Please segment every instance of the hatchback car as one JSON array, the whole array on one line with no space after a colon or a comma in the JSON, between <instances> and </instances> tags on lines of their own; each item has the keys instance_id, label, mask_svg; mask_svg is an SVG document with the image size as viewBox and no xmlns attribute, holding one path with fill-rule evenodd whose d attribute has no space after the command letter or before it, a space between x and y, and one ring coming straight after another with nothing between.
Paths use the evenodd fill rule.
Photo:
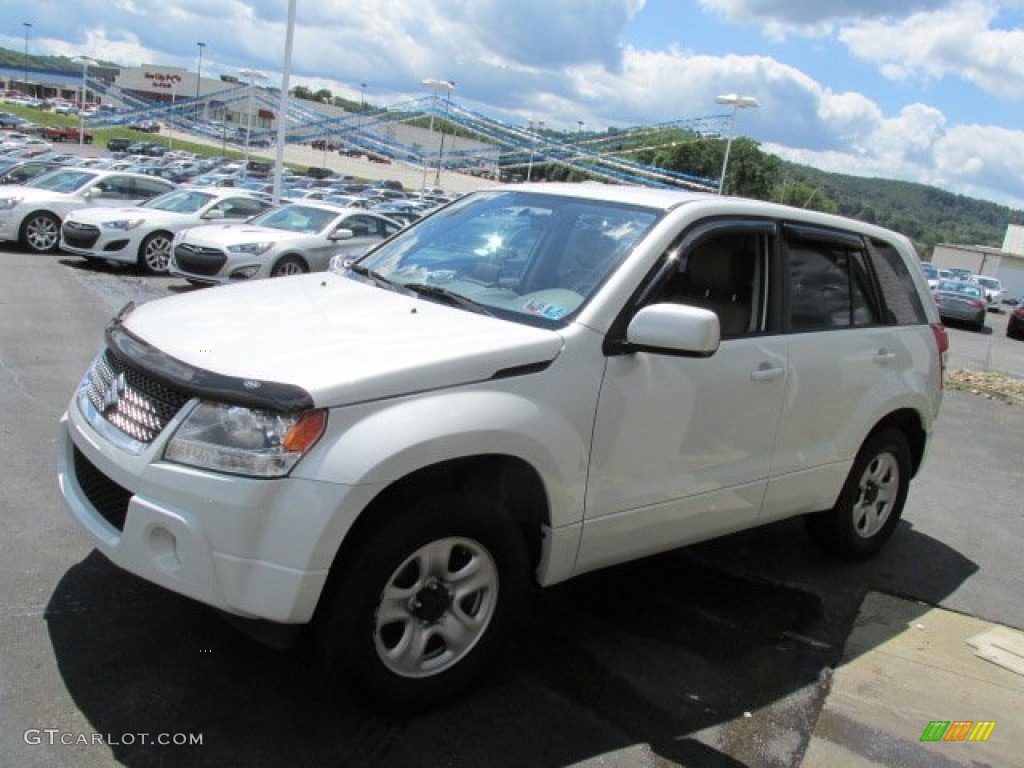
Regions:
<instances>
[{"instance_id":1,"label":"hatchback car","mask_svg":"<svg viewBox=\"0 0 1024 768\"><path fill-rule=\"evenodd\" d=\"M972 282L957 280L941 281L933 292L934 299L938 307L939 313L943 320L950 320L968 323L979 331L984 328L988 305L980 285Z\"/></svg>"},{"instance_id":2,"label":"hatchback car","mask_svg":"<svg viewBox=\"0 0 1024 768\"><path fill-rule=\"evenodd\" d=\"M274 277L326 270L332 257L339 254L358 256L401 229L401 225L387 218L357 209L341 208L314 201L285 205L267 212L242 225L210 225L186 230L175 236L169 273L197 283L217 284L259 278Z\"/></svg>"},{"instance_id":3,"label":"hatchback car","mask_svg":"<svg viewBox=\"0 0 1024 768\"><path fill-rule=\"evenodd\" d=\"M176 188L173 183L137 173L81 168L60 168L36 177L23 185L11 185L0 187L0 240L20 241L29 250L37 252L52 252L59 246L61 222L71 211L91 206L134 205Z\"/></svg>"},{"instance_id":4,"label":"hatchback car","mask_svg":"<svg viewBox=\"0 0 1024 768\"><path fill-rule=\"evenodd\" d=\"M60 248L66 252L92 259L98 259L110 262L135 264L152 273L166 273L169 267L171 243L175 235L183 229L221 220L244 221L270 208L271 204L253 195L227 188L214 189L192 188L171 191L134 207L122 208L86 208L70 213L64 221L61 231Z\"/></svg>"}]
</instances>

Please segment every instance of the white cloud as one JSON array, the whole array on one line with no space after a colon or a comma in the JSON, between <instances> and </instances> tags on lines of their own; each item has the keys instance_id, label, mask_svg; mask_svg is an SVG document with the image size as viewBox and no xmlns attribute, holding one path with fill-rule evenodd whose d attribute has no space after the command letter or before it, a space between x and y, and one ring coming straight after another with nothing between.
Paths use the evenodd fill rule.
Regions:
<instances>
[{"instance_id":1,"label":"white cloud","mask_svg":"<svg viewBox=\"0 0 1024 768\"><path fill-rule=\"evenodd\" d=\"M752 23L761 26L764 33L774 39L780 39L790 34L804 36L823 36L831 34L836 25L849 20L885 18L906 15L915 11L941 8L949 4L951 0L902 0L898 3L888 0L699 0L701 6L716 13L732 23Z\"/></svg>"},{"instance_id":2,"label":"white cloud","mask_svg":"<svg viewBox=\"0 0 1024 768\"><path fill-rule=\"evenodd\" d=\"M914 14L896 23L877 21L864 22L842 30L838 36L859 59L879 65L883 74L891 79L905 79L917 76L936 79L948 76L959 77L994 95L1011 99L1024 99L1024 29L1005 30L992 27L999 9L995 3L982 0L967 0L946 9Z\"/></svg>"}]
</instances>

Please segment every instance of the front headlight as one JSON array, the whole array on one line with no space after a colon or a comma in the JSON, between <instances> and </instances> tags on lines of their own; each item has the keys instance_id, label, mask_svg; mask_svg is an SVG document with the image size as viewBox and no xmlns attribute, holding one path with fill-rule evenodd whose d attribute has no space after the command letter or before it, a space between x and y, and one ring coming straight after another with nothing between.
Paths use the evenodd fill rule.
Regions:
<instances>
[{"instance_id":1,"label":"front headlight","mask_svg":"<svg viewBox=\"0 0 1024 768\"><path fill-rule=\"evenodd\" d=\"M119 220L103 222L103 227L111 229L125 230L127 231L136 228L144 223L144 219L139 218L135 219Z\"/></svg>"},{"instance_id":2,"label":"front headlight","mask_svg":"<svg viewBox=\"0 0 1024 768\"><path fill-rule=\"evenodd\" d=\"M228 246L226 250L231 253L242 254L262 255L271 248L274 244L273 242L254 242Z\"/></svg>"},{"instance_id":3,"label":"front headlight","mask_svg":"<svg viewBox=\"0 0 1024 768\"><path fill-rule=\"evenodd\" d=\"M8 197L6 198L0 198L0 210L9 210L14 208L22 201L22 197Z\"/></svg>"},{"instance_id":4,"label":"front headlight","mask_svg":"<svg viewBox=\"0 0 1024 768\"><path fill-rule=\"evenodd\" d=\"M319 409L291 415L212 402L201 402L179 428L165 450L165 458L169 461L222 472L262 478L274 478L286 475L306 452L320 439L326 424L326 412Z\"/></svg>"}]
</instances>

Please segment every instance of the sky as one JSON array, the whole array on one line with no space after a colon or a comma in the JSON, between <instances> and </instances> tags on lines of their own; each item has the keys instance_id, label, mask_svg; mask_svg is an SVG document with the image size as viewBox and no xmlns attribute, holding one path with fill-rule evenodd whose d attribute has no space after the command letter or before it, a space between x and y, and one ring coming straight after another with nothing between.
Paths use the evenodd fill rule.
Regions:
<instances>
[{"instance_id":1,"label":"sky","mask_svg":"<svg viewBox=\"0 0 1024 768\"><path fill-rule=\"evenodd\" d=\"M550 128L605 130L729 113L714 101L722 93L753 97L759 106L735 113L735 133L757 140L766 151L825 170L914 181L1024 210L1024 0L504 0L297 0L291 83L358 100L365 89L367 102L382 106L426 95L419 83L426 78L454 81L453 101L514 123L542 120ZM30 54L84 55L129 65L198 67L198 41L204 42L203 77L258 69L279 85L284 64L288 0L48 0L44 3L0 0L0 46L23 51L28 21Z\"/></svg>"}]
</instances>

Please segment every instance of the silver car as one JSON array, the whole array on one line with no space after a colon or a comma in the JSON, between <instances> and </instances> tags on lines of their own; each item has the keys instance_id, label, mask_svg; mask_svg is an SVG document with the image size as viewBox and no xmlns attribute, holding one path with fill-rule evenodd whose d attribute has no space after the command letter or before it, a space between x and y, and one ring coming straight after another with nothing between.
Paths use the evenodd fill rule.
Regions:
<instances>
[{"instance_id":1,"label":"silver car","mask_svg":"<svg viewBox=\"0 0 1024 768\"><path fill-rule=\"evenodd\" d=\"M87 208L70 213L63 223L60 244L63 251L88 258L136 265L152 273L165 273L168 269L172 238L181 230L219 220L244 221L270 208L271 204L246 192L227 188L191 188L172 191L137 206L117 208Z\"/></svg>"},{"instance_id":2,"label":"silver car","mask_svg":"<svg viewBox=\"0 0 1024 768\"><path fill-rule=\"evenodd\" d=\"M208 225L192 228L179 233L173 241L169 273L196 283L216 284L326 270L332 257L339 254L354 258L400 230L402 225L385 217L358 209L344 208L314 201L286 205L269 211L243 224Z\"/></svg>"}]
</instances>

